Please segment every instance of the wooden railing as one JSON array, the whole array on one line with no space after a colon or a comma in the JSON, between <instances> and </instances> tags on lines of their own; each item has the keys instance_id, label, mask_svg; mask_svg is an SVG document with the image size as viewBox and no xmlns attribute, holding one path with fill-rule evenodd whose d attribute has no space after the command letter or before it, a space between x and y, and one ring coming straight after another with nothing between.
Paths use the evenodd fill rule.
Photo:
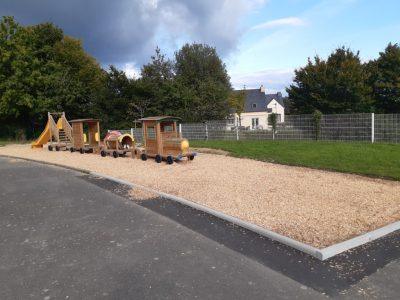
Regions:
<instances>
[{"instance_id":1,"label":"wooden railing","mask_svg":"<svg viewBox=\"0 0 400 300\"><path fill-rule=\"evenodd\" d=\"M61 117L62 119L62 126L66 135L68 139L72 142L73 138L72 133L72 127L67 120L65 116L65 113L63 112Z\"/></svg>"},{"instance_id":2,"label":"wooden railing","mask_svg":"<svg viewBox=\"0 0 400 300\"><path fill-rule=\"evenodd\" d=\"M59 129L58 129L55 121L54 120L53 116L49 113L48 116L50 130L51 136L51 138L52 142L54 137L58 143L59 141Z\"/></svg>"}]
</instances>

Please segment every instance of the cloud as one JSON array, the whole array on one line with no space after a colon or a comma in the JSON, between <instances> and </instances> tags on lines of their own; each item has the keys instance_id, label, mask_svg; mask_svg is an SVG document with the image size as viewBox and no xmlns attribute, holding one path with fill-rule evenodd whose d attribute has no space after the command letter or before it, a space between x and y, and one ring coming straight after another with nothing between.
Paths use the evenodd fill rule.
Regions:
<instances>
[{"instance_id":1,"label":"cloud","mask_svg":"<svg viewBox=\"0 0 400 300\"><path fill-rule=\"evenodd\" d=\"M140 76L140 69L136 67L137 66L133 63L125 63L122 67L121 69L123 70L128 78L139 78Z\"/></svg>"},{"instance_id":2,"label":"cloud","mask_svg":"<svg viewBox=\"0 0 400 300\"><path fill-rule=\"evenodd\" d=\"M156 45L175 47L172 51L186 42L204 42L217 47L218 52L224 56L230 54L235 48L242 34L240 20L251 10L264 4L266 0L193 0L189 1L171 0L121 0L117 1L101 0L68 0L63 1L45 0L38 1L28 0L0 0L0 12L4 15L14 15L17 21L25 25L43 22L52 22L59 26L69 35L82 39L85 49L94 56L104 65L110 64L123 65L127 63L140 65L148 61Z\"/></svg>"},{"instance_id":3,"label":"cloud","mask_svg":"<svg viewBox=\"0 0 400 300\"><path fill-rule=\"evenodd\" d=\"M269 29L287 26L296 27L303 26L307 23L303 19L296 17L286 17L288 18L283 18L269 21L259 24L251 28L253 30L265 29Z\"/></svg>"},{"instance_id":4,"label":"cloud","mask_svg":"<svg viewBox=\"0 0 400 300\"><path fill-rule=\"evenodd\" d=\"M294 70L290 69L275 69L273 70L266 70L255 72L247 73L231 74L231 80L232 84L235 89L241 89L244 85L248 88L258 88L263 84L268 92L273 93L280 91L285 93L285 88L289 86L293 81L294 74Z\"/></svg>"}]
</instances>

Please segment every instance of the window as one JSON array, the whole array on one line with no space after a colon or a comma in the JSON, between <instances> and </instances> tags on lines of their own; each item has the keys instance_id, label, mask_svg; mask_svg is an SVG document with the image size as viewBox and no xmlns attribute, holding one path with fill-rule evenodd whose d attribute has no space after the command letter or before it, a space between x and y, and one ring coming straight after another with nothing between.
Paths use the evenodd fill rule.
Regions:
<instances>
[{"instance_id":1,"label":"window","mask_svg":"<svg viewBox=\"0 0 400 300\"><path fill-rule=\"evenodd\" d=\"M147 127L147 138L150 139L155 139L155 127L151 126L152 127Z\"/></svg>"},{"instance_id":2,"label":"window","mask_svg":"<svg viewBox=\"0 0 400 300\"><path fill-rule=\"evenodd\" d=\"M252 103L252 108L257 108L257 104L256 103Z\"/></svg>"},{"instance_id":3,"label":"window","mask_svg":"<svg viewBox=\"0 0 400 300\"><path fill-rule=\"evenodd\" d=\"M258 128L259 124L259 118L252 118L252 129L254 129Z\"/></svg>"},{"instance_id":4,"label":"window","mask_svg":"<svg viewBox=\"0 0 400 300\"><path fill-rule=\"evenodd\" d=\"M173 126L171 125L165 125L163 128L163 132L172 132L173 130Z\"/></svg>"}]
</instances>

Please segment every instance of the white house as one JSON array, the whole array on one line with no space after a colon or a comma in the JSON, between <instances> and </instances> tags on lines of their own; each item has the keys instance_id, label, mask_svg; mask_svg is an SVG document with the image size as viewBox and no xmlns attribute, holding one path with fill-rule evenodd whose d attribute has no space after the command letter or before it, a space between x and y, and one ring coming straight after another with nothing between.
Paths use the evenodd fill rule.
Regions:
<instances>
[{"instance_id":1,"label":"white house","mask_svg":"<svg viewBox=\"0 0 400 300\"><path fill-rule=\"evenodd\" d=\"M262 85L259 89L249 89L241 90L245 92L245 98L244 111L241 115L239 121L239 115L235 112L230 120L231 126L239 126L244 127L251 130L258 129L269 129L268 120L268 115L275 112L278 116L278 123L284 122L285 115L285 111L282 94L279 92L275 94L265 94L265 89Z\"/></svg>"}]
</instances>

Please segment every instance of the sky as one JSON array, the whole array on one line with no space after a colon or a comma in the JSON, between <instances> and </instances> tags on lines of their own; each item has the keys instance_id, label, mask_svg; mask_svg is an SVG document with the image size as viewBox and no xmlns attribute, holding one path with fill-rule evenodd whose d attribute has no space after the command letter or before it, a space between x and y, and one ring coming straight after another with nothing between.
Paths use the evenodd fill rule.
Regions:
<instances>
[{"instance_id":1,"label":"sky","mask_svg":"<svg viewBox=\"0 0 400 300\"><path fill-rule=\"evenodd\" d=\"M295 69L305 65L308 57L320 56L325 58L337 47L345 46L359 52L363 61L376 58L389 42L400 43L400 0L185 0L0 0L0 15L12 15L22 25L30 25L42 22L53 22L67 34L82 40L85 49L98 60L104 68L112 64L126 71L129 76L139 76L141 66L149 61L155 47L159 46L166 55L172 58L174 53L185 43L199 42L209 44L215 47L226 65L234 88L256 88L263 84L268 92L285 91L285 87L291 84Z\"/></svg>"}]
</instances>

